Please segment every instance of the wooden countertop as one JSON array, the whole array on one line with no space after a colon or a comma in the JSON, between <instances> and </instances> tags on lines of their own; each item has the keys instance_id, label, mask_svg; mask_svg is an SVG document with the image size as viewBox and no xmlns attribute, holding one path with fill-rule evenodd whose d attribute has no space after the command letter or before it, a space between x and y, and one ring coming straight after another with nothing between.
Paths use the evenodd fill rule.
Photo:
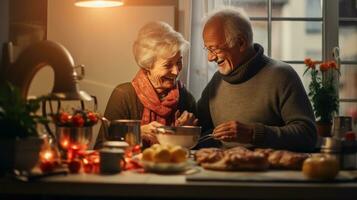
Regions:
<instances>
[{"instance_id":1,"label":"wooden countertop","mask_svg":"<svg viewBox=\"0 0 357 200\"><path fill-rule=\"evenodd\" d=\"M299 198L310 199L357 199L357 182L353 181L343 182L329 182L281 181L277 182L273 181L233 181L217 180L195 181L187 181L185 175L164 175L127 171L119 174L113 175L83 174L72 174L65 176L56 176L44 178L38 181L24 182L6 179L4 178L0 179L0 195L12 195L16 194L27 195L37 195L48 197L60 196L77 197L97 197L101 199L105 197L128 197L161 199L165 198L190 199L231 199L235 198L252 199L295 199ZM245 172L223 172L228 176L240 176L240 173L247 173ZM280 173L294 173L297 177L299 172L282 172ZM347 173L357 173L357 171ZM279 174L280 172L274 172Z\"/></svg>"}]
</instances>

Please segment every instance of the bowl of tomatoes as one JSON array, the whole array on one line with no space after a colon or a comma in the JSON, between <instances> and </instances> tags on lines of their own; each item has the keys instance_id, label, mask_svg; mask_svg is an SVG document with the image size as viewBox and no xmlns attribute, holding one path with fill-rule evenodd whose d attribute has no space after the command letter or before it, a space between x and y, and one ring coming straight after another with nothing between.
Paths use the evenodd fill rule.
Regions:
<instances>
[{"instance_id":1,"label":"bowl of tomatoes","mask_svg":"<svg viewBox=\"0 0 357 200\"><path fill-rule=\"evenodd\" d=\"M56 137L60 147L64 150L68 150L69 148L74 149L82 150L86 150L88 146L92 139L92 127L97 123L99 119L99 115L97 113L90 111L78 110L74 110L73 113L65 112L60 112L55 116L54 120L56 127Z\"/></svg>"}]
</instances>

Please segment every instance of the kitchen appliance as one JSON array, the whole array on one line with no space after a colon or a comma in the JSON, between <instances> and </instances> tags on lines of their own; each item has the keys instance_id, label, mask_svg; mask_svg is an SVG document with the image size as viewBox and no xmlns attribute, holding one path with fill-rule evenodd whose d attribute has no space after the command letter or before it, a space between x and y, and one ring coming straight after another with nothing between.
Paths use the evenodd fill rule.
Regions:
<instances>
[{"instance_id":1,"label":"kitchen appliance","mask_svg":"<svg viewBox=\"0 0 357 200\"><path fill-rule=\"evenodd\" d=\"M45 66L50 66L54 72L54 85L51 93L42 98L42 112L45 117L51 118L60 112L62 103L63 100L79 101L81 105L81 109L84 110L85 106L84 101L94 101L94 111L97 107L97 102L96 98L79 89L78 82L85 76L85 70L83 65L75 65L72 56L66 48L60 44L52 41L43 40L35 43L26 48L18 57L14 62L11 42L7 44L8 58L4 58L6 64L4 76L7 80L19 88L21 93L22 98L27 99L29 88L32 80L37 72ZM87 145L92 136L91 128L79 128L73 129L62 127L56 127L56 136L47 124L45 127L48 133L59 142L64 138L71 142L82 145ZM54 104L56 105L56 109L54 109Z\"/></svg>"}]
</instances>

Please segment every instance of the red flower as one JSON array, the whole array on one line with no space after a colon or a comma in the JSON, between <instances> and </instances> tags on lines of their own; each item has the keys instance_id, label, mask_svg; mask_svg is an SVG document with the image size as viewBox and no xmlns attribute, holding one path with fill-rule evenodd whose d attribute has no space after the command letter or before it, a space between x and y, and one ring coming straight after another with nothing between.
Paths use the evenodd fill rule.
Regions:
<instances>
[{"instance_id":1,"label":"red flower","mask_svg":"<svg viewBox=\"0 0 357 200\"><path fill-rule=\"evenodd\" d=\"M335 61L330 61L328 62L329 68L337 69L337 65L336 65Z\"/></svg>"},{"instance_id":2,"label":"red flower","mask_svg":"<svg viewBox=\"0 0 357 200\"><path fill-rule=\"evenodd\" d=\"M305 65L309 67L310 68L315 69L316 62L312 61L310 58L306 58L304 61Z\"/></svg>"},{"instance_id":3,"label":"red flower","mask_svg":"<svg viewBox=\"0 0 357 200\"><path fill-rule=\"evenodd\" d=\"M327 62L323 63L321 63L320 66L320 70L323 72L328 70L329 68L329 63Z\"/></svg>"}]
</instances>

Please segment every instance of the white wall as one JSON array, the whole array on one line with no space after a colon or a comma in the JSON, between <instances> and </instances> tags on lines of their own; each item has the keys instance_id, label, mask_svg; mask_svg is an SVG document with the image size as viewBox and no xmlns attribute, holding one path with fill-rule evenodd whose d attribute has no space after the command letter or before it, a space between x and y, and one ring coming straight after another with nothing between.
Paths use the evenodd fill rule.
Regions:
<instances>
[{"instance_id":1,"label":"white wall","mask_svg":"<svg viewBox=\"0 0 357 200\"><path fill-rule=\"evenodd\" d=\"M97 97L99 104L99 112L104 113L105 107L108 99L114 87L120 83L131 81L138 69L135 63L132 53L132 44L140 27L149 21L158 20L162 20L174 26L174 6L127 6L112 8L82 8L73 6L74 0L48 0L48 23L47 36L48 40L56 41L64 45L72 55L76 64L84 64L86 67L86 73L85 78L80 84L80 88ZM42 87L41 83L33 87ZM94 131L96 134L98 127Z\"/></svg>"}]
</instances>

